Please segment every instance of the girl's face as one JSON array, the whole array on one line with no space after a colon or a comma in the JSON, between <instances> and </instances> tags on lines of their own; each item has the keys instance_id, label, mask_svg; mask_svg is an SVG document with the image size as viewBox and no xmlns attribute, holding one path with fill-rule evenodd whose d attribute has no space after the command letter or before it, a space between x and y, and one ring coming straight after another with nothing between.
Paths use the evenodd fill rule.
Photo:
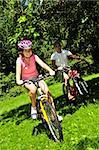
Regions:
<instances>
[{"instance_id":1,"label":"girl's face","mask_svg":"<svg viewBox=\"0 0 99 150\"><path fill-rule=\"evenodd\" d=\"M32 54L32 49L31 48L29 49L24 49L23 52L24 57L29 58Z\"/></svg>"}]
</instances>

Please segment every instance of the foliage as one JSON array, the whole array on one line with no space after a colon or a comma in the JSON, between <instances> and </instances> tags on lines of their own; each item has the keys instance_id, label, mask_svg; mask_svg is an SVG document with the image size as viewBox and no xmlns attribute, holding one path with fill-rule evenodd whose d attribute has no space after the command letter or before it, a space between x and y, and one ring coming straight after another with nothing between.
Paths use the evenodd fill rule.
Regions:
<instances>
[{"instance_id":1,"label":"foliage","mask_svg":"<svg viewBox=\"0 0 99 150\"><path fill-rule=\"evenodd\" d=\"M6 95L10 97L15 97L21 94L21 93L25 93L26 92L25 88L24 88L20 86L14 86L14 87L10 89L8 94Z\"/></svg>"},{"instance_id":2,"label":"foliage","mask_svg":"<svg viewBox=\"0 0 99 150\"><path fill-rule=\"evenodd\" d=\"M96 65L99 61L98 52L98 31L97 33L98 27L98 7L99 5L97 1L70 1L48 0L39 1L35 0L28 0L28 3L26 3L26 0L21 1L17 0L7 0L3 1L3 0L1 2L0 11L1 25L0 23L1 34L1 38L0 42L2 47L0 52L1 54L1 72L5 72L7 75L11 71L15 71L15 62L17 55L17 48L16 46L18 41L23 38L26 37L31 39L33 43L33 49L34 53L38 54L42 59L49 64L51 64L50 59L51 54L53 50L53 43L56 39L61 41L64 48L68 48L69 49L74 53L78 53L88 55L92 55L93 58ZM90 44L92 48L87 49Z\"/></svg>"},{"instance_id":3,"label":"foliage","mask_svg":"<svg viewBox=\"0 0 99 150\"><path fill-rule=\"evenodd\" d=\"M0 95L1 99L0 97L1 100L5 98L2 98L5 96L10 97L14 97L22 93L23 91L24 93L24 88L21 87L16 85L15 78L15 74L11 72L10 72L8 76L4 75L4 73L0 73Z\"/></svg>"},{"instance_id":4,"label":"foliage","mask_svg":"<svg viewBox=\"0 0 99 150\"><path fill-rule=\"evenodd\" d=\"M0 88L1 92L0 90L0 96L3 96L4 92L6 95L13 86L14 88L15 82L15 74L11 72L10 73L8 76L4 75L4 73L0 73Z\"/></svg>"}]
</instances>

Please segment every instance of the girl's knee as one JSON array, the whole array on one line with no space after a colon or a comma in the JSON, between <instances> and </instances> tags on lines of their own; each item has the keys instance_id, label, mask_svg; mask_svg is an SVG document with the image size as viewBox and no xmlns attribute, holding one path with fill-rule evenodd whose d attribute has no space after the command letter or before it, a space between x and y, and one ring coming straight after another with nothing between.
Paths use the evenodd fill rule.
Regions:
<instances>
[{"instance_id":1,"label":"girl's knee","mask_svg":"<svg viewBox=\"0 0 99 150\"><path fill-rule=\"evenodd\" d=\"M29 96L32 96L36 94L36 91L31 91L33 90L29 91Z\"/></svg>"},{"instance_id":2,"label":"girl's knee","mask_svg":"<svg viewBox=\"0 0 99 150\"><path fill-rule=\"evenodd\" d=\"M35 94L37 89L35 86L33 86L29 88L29 90L31 94Z\"/></svg>"},{"instance_id":3,"label":"girl's knee","mask_svg":"<svg viewBox=\"0 0 99 150\"><path fill-rule=\"evenodd\" d=\"M47 84L42 80L43 81L39 82L40 87L45 94L47 94L49 90Z\"/></svg>"}]
</instances>

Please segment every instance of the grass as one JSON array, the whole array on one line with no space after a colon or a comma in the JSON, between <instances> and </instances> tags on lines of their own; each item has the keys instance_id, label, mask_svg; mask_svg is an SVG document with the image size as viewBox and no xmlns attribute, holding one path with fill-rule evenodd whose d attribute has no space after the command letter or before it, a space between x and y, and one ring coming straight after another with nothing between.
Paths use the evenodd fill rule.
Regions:
<instances>
[{"instance_id":1,"label":"grass","mask_svg":"<svg viewBox=\"0 0 99 150\"><path fill-rule=\"evenodd\" d=\"M95 74L94 74L83 77L85 81L88 81L94 79L94 78L98 78L99 77L99 73Z\"/></svg>"},{"instance_id":2,"label":"grass","mask_svg":"<svg viewBox=\"0 0 99 150\"><path fill-rule=\"evenodd\" d=\"M40 150L44 149L45 150L56 150L60 149L75 150L81 150L79 149L86 150L94 150L99 148L99 105L98 103L96 104L90 104L86 107L82 107L74 113L71 115L72 114L67 114L63 119L62 126L63 130L64 140L62 143L56 143L47 136L46 132L43 128L40 121L33 121L28 114L28 108L27 110L24 104L23 109L23 111L20 106L18 109L18 107L14 109L14 113L13 110L2 115L2 119L0 125L1 126L0 131L0 150L25 150L29 149ZM32 133L35 126L37 129L41 128L41 132L38 133L38 135L32 135ZM21 98L19 97L16 99L18 100ZM29 108L29 105L26 106ZM24 110L25 108L25 112L24 114Z\"/></svg>"},{"instance_id":3,"label":"grass","mask_svg":"<svg viewBox=\"0 0 99 150\"><path fill-rule=\"evenodd\" d=\"M99 98L98 91L99 93L99 88L97 84L95 83L99 83L99 78L96 78L96 76L93 76L93 79L89 81L89 84L93 85L92 88L93 96L95 96L97 100L94 104L89 101L88 105L86 106L77 107L73 106L62 105L63 100L61 96L62 94L61 85L60 83L56 83L55 85L50 86L50 89L55 99L55 101L59 100L58 102L59 108L56 108L62 111L63 118L62 125L64 140L62 143L57 143L52 140L47 134L47 133L42 124L40 120L33 121L30 116L30 103L29 98L26 93L15 98L7 99L4 101L0 101L0 150L43 150L60 150L58 149L65 150L98 150L99 148Z\"/></svg>"},{"instance_id":4,"label":"grass","mask_svg":"<svg viewBox=\"0 0 99 150\"><path fill-rule=\"evenodd\" d=\"M3 100L5 101L0 101L0 114L2 114L8 112L12 109L14 109L25 104L29 103L30 101L28 97L27 98L27 94L23 94L18 97L7 99Z\"/></svg>"}]
</instances>

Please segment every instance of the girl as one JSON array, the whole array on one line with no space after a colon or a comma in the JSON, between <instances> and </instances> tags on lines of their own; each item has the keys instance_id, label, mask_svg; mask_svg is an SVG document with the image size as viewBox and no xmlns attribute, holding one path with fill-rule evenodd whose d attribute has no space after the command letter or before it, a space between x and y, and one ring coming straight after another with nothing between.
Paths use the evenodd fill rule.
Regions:
<instances>
[{"instance_id":1,"label":"girl","mask_svg":"<svg viewBox=\"0 0 99 150\"><path fill-rule=\"evenodd\" d=\"M36 63L37 63L43 68L48 71L50 75L55 75L55 72L46 64L36 55L32 53L32 42L29 40L22 40L18 45L19 50L20 48L20 54L18 58L17 57L16 66L16 81L18 85L22 85L23 84L23 80L36 79L38 76L39 75L36 67ZM36 87L33 83L31 84L25 83L25 87L29 90L29 95L32 103L31 110L31 115L32 119L36 119L37 118L36 103ZM39 80L39 84L42 90L45 94L47 94L49 90L46 84L42 79L40 82Z\"/></svg>"}]
</instances>

